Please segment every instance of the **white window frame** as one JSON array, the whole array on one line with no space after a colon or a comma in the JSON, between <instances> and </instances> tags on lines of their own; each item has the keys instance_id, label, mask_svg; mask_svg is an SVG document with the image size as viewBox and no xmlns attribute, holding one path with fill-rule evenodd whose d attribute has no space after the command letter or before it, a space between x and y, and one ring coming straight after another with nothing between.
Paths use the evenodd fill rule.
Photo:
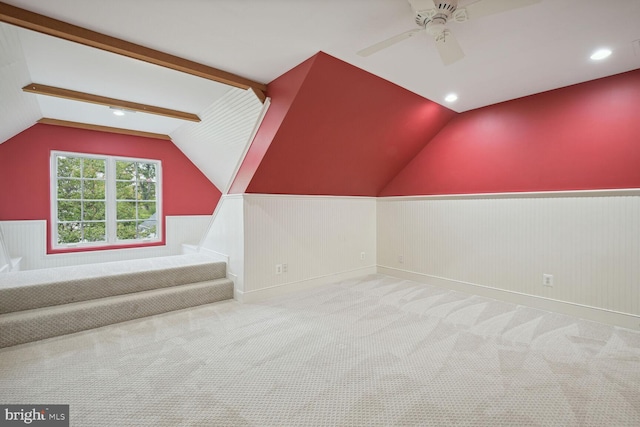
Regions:
<instances>
[{"instance_id":1,"label":"white window frame","mask_svg":"<svg viewBox=\"0 0 640 427\"><path fill-rule=\"evenodd\" d=\"M149 159L110 155L102 155L77 152L51 151L50 162L50 190L51 210L50 214L51 230L51 248L56 249L89 248L96 247L125 246L133 246L162 241L164 231L163 227L162 202L162 162L157 159ZM58 187L57 158L60 156L102 159L106 160L105 171L105 194L106 198L105 215L106 241L96 242L58 243ZM154 163L156 167L156 237L150 238L119 240L116 233L117 225L116 208L117 204L116 193L116 161L121 161L147 163Z\"/></svg>"}]
</instances>

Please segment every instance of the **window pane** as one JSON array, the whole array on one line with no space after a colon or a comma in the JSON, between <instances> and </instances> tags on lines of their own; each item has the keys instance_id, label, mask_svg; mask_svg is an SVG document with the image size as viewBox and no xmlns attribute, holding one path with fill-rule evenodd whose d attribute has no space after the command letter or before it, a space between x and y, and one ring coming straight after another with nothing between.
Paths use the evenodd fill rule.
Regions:
<instances>
[{"instance_id":1,"label":"window pane","mask_svg":"<svg viewBox=\"0 0 640 427\"><path fill-rule=\"evenodd\" d=\"M138 215L137 219L148 219L150 218L155 219L156 206L155 202L138 202Z\"/></svg>"},{"instance_id":2,"label":"window pane","mask_svg":"<svg viewBox=\"0 0 640 427\"><path fill-rule=\"evenodd\" d=\"M138 190L138 200L156 200L156 184L153 182L148 182L144 181L139 183Z\"/></svg>"},{"instance_id":3,"label":"window pane","mask_svg":"<svg viewBox=\"0 0 640 427\"><path fill-rule=\"evenodd\" d=\"M135 176L135 162L120 161L116 161L116 179L123 180L133 180Z\"/></svg>"},{"instance_id":4,"label":"window pane","mask_svg":"<svg viewBox=\"0 0 640 427\"><path fill-rule=\"evenodd\" d=\"M81 218L81 202L58 201L58 221L79 221Z\"/></svg>"},{"instance_id":5,"label":"window pane","mask_svg":"<svg viewBox=\"0 0 640 427\"><path fill-rule=\"evenodd\" d=\"M83 158L83 178L104 178L105 174L105 159Z\"/></svg>"},{"instance_id":6,"label":"window pane","mask_svg":"<svg viewBox=\"0 0 640 427\"><path fill-rule=\"evenodd\" d=\"M106 228L104 222L99 222L95 223L83 223L84 240L88 242L95 242L106 241Z\"/></svg>"},{"instance_id":7,"label":"window pane","mask_svg":"<svg viewBox=\"0 0 640 427\"><path fill-rule=\"evenodd\" d=\"M135 182L127 181L119 181L115 183L117 192L116 197L119 200L135 200Z\"/></svg>"},{"instance_id":8,"label":"window pane","mask_svg":"<svg viewBox=\"0 0 640 427\"><path fill-rule=\"evenodd\" d=\"M81 175L81 158L64 156L57 156L57 173L59 177L75 177L79 178Z\"/></svg>"},{"instance_id":9,"label":"window pane","mask_svg":"<svg viewBox=\"0 0 640 427\"><path fill-rule=\"evenodd\" d=\"M138 226L139 234L139 238L151 238L156 237L156 221L147 220L139 223Z\"/></svg>"},{"instance_id":10,"label":"window pane","mask_svg":"<svg viewBox=\"0 0 640 427\"><path fill-rule=\"evenodd\" d=\"M154 182L156 177L156 165L153 163L137 163L137 179L152 182Z\"/></svg>"},{"instance_id":11,"label":"window pane","mask_svg":"<svg viewBox=\"0 0 640 427\"><path fill-rule=\"evenodd\" d=\"M105 213L105 202L83 202L84 204L83 216L82 220L106 220Z\"/></svg>"},{"instance_id":12,"label":"window pane","mask_svg":"<svg viewBox=\"0 0 640 427\"><path fill-rule=\"evenodd\" d=\"M76 243L80 242L81 238L81 230L80 223L67 223L63 224L58 224L58 244Z\"/></svg>"},{"instance_id":13,"label":"window pane","mask_svg":"<svg viewBox=\"0 0 640 427\"><path fill-rule=\"evenodd\" d=\"M117 240L128 240L137 238L137 223L134 221L130 221L126 222L117 222Z\"/></svg>"},{"instance_id":14,"label":"window pane","mask_svg":"<svg viewBox=\"0 0 640 427\"><path fill-rule=\"evenodd\" d=\"M98 242L113 244L119 241L132 241L157 238L162 233L161 225L158 221L159 185L157 178L161 172L160 163L137 159L128 160L110 156L95 157L76 153L54 153L55 168L51 184L56 186L55 202L57 211L53 215L53 225L59 233L59 244L63 245L68 244ZM115 165L115 173L110 173Z\"/></svg>"},{"instance_id":15,"label":"window pane","mask_svg":"<svg viewBox=\"0 0 640 427\"><path fill-rule=\"evenodd\" d=\"M136 202L117 202L117 220L130 219L137 219L136 210Z\"/></svg>"},{"instance_id":16,"label":"window pane","mask_svg":"<svg viewBox=\"0 0 640 427\"><path fill-rule=\"evenodd\" d=\"M105 181L99 180L84 180L84 192L83 199L94 199L105 200Z\"/></svg>"},{"instance_id":17,"label":"window pane","mask_svg":"<svg viewBox=\"0 0 640 427\"><path fill-rule=\"evenodd\" d=\"M58 179L58 199L81 199L81 180L67 179Z\"/></svg>"}]
</instances>

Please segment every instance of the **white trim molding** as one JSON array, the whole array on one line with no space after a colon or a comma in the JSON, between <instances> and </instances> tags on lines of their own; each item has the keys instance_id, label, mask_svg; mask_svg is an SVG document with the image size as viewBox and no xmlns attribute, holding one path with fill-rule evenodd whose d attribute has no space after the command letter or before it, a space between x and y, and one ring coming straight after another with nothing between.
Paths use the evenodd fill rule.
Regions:
<instances>
[{"instance_id":1,"label":"white trim molding","mask_svg":"<svg viewBox=\"0 0 640 427\"><path fill-rule=\"evenodd\" d=\"M606 324L623 327L635 330L640 330L640 316L584 305L537 296L456 280L379 265L376 273L417 282L461 292L481 296L547 311L554 312Z\"/></svg>"},{"instance_id":2,"label":"white trim molding","mask_svg":"<svg viewBox=\"0 0 640 427\"><path fill-rule=\"evenodd\" d=\"M306 291L324 285L334 284L334 283L376 273L377 269L375 265L371 265L353 270L325 275L292 282L284 283L260 289L244 292L234 289L234 297L238 302L245 303L256 303L273 297L285 295L290 293Z\"/></svg>"}]
</instances>

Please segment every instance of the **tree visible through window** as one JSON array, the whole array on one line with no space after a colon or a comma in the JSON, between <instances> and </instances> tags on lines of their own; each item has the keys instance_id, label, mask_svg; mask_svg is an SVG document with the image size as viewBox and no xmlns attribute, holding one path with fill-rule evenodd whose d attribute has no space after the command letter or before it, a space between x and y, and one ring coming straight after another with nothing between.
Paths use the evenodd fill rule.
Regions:
<instances>
[{"instance_id":1,"label":"tree visible through window","mask_svg":"<svg viewBox=\"0 0 640 427\"><path fill-rule=\"evenodd\" d=\"M156 217L156 164L130 161L116 161L117 217L117 238L122 240L150 238L156 235L157 222Z\"/></svg>"},{"instance_id":2,"label":"tree visible through window","mask_svg":"<svg viewBox=\"0 0 640 427\"><path fill-rule=\"evenodd\" d=\"M101 242L106 242L106 202L105 179L106 159L57 156L57 217L58 243Z\"/></svg>"},{"instance_id":3,"label":"tree visible through window","mask_svg":"<svg viewBox=\"0 0 640 427\"><path fill-rule=\"evenodd\" d=\"M59 246L86 244L107 244L154 240L160 239L160 231L158 219L160 162L140 159L125 159L108 156L93 156L70 153L53 153L52 171L55 199L53 217L56 229L54 242Z\"/></svg>"}]
</instances>

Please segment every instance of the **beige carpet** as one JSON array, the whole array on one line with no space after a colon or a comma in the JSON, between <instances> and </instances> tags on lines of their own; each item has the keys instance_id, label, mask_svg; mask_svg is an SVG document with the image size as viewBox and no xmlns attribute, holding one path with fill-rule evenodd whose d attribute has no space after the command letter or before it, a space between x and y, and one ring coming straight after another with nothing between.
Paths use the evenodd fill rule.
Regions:
<instances>
[{"instance_id":1,"label":"beige carpet","mask_svg":"<svg viewBox=\"0 0 640 427\"><path fill-rule=\"evenodd\" d=\"M525 426L529 425L640 426L640 333L378 275L344 282L258 304L241 305L231 300L25 345L0 350L0 403L70 404L72 426L184 426L429 425Z\"/></svg>"}]
</instances>

